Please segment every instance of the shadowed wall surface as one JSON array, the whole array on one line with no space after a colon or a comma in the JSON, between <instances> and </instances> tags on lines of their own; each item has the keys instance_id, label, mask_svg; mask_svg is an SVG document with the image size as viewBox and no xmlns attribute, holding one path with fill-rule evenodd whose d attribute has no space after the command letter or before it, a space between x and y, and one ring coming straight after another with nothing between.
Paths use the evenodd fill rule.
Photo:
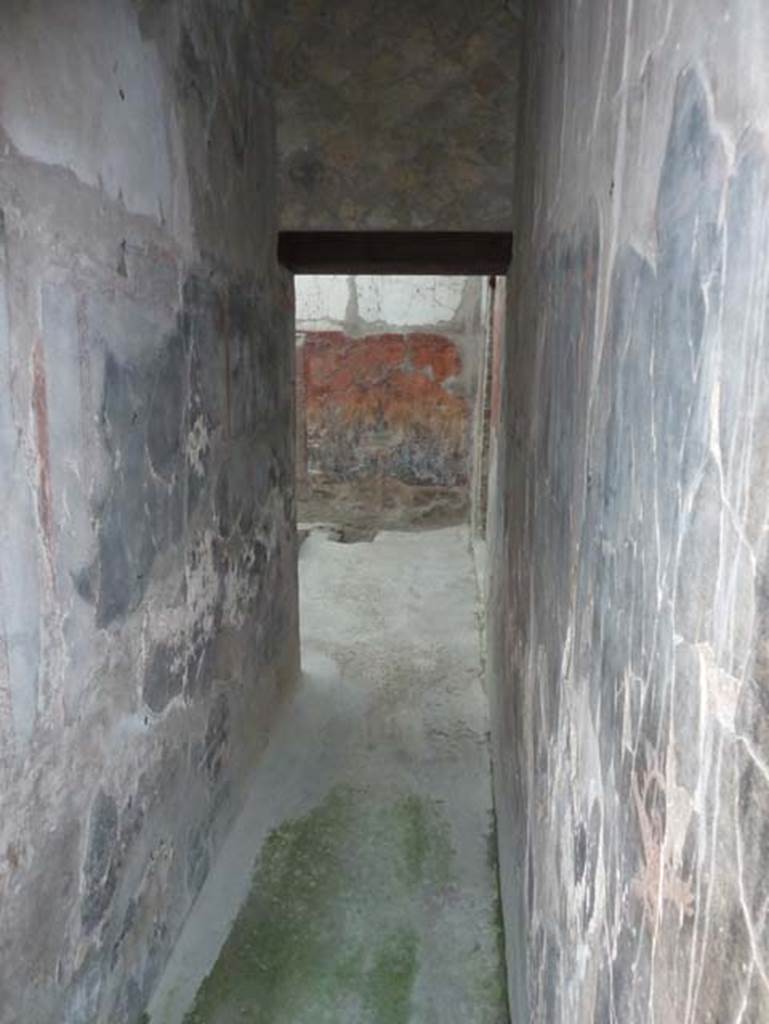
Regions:
<instances>
[{"instance_id":1,"label":"shadowed wall surface","mask_svg":"<svg viewBox=\"0 0 769 1024\"><path fill-rule=\"evenodd\" d=\"M510 985L515 1019L555 1022L757 1022L769 1019L769 926L765 863L769 850L767 623L769 351L766 338L769 177L766 64L769 20L763 3L705 3L579 3L563 2L530 7L512 311L502 372L502 405L496 433L498 488L492 531L492 718Z\"/></svg>"},{"instance_id":2,"label":"shadowed wall surface","mask_svg":"<svg viewBox=\"0 0 769 1024\"><path fill-rule=\"evenodd\" d=\"M313 0L272 0L281 183L281 227L300 229L436 228L446 230L507 229L511 222L521 16L519 0L415 0L407 4L371 0L355 3Z\"/></svg>"},{"instance_id":3,"label":"shadowed wall surface","mask_svg":"<svg viewBox=\"0 0 769 1024\"><path fill-rule=\"evenodd\" d=\"M278 700L297 672L293 474L291 289L274 264L273 121L263 22L258 4L186 2L12 2L3 10L0 187L0 698L0 1020L5 1024L135 1024L242 797Z\"/></svg>"}]
</instances>

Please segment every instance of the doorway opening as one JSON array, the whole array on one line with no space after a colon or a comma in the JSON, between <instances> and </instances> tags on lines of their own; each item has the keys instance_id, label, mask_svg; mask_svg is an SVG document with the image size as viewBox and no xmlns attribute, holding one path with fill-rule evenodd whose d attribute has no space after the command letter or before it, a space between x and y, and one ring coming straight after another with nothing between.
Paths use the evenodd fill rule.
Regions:
<instances>
[{"instance_id":1,"label":"doorway opening","mask_svg":"<svg viewBox=\"0 0 769 1024\"><path fill-rule=\"evenodd\" d=\"M345 536L368 535L380 529L408 529L447 526L471 521L476 535L484 534L489 444L492 334L496 279L481 276L315 275L295 279L296 340L296 416L297 516L301 528L321 524L337 528Z\"/></svg>"},{"instance_id":2,"label":"doorway opening","mask_svg":"<svg viewBox=\"0 0 769 1024\"><path fill-rule=\"evenodd\" d=\"M506 306L505 277L512 254L512 235L504 232L281 232L278 242L278 261L295 274L296 364L297 501L299 522L323 520L348 531L437 525L468 521L473 539L485 537L494 430L499 361Z\"/></svg>"}]
</instances>

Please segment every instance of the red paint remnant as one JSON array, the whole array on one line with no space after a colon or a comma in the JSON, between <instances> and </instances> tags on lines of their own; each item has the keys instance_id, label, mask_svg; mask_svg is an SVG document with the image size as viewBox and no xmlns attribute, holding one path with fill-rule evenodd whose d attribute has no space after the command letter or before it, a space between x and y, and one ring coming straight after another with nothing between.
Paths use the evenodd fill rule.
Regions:
<instances>
[{"instance_id":1,"label":"red paint remnant","mask_svg":"<svg viewBox=\"0 0 769 1024\"><path fill-rule=\"evenodd\" d=\"M424 333L415 333L408 336L411 362L416 369L429 369L434 380L442 382L452 377L456 377L460 374L462 367L461 356L454 343L444 336Z\"/></svg>"},{"instance_id":2,"label":"red paint remnant","mask_svg":"<svg viewBox=\"0 0 769 1024\"><path fill-rule=\"evenodd\" d=\"M306 388L306 407L309 414L327 406L329 399L349 414L366 411L391 414L397 411L399 418L418 420L437 409L458 412L467 408L466 400L446 390L441 383L461 370L461 358L453 342L441 336L421 335L372 335L357 339L349 338L341 332L319 332L306 335L302 352L302 367Z\"/></svg>"},{"instance_id":3,"label":"red paint remnant","mask_svg":"<svg viewBox=\"0 0 769 1024\"><path fill-rule=\"evenodd\" d=\"M444 336L432 334L387 334L350 338L342 332L307 332L301 352L301 371L304 382L304 408L310 464L321 459L328 472L336 465L342 477L352 464L357 475L381 471L406 474L412 482L416 476L427 482L460 482L466 475L470 411L468 398L444 386L445 382L460 375L463 362L455 344Z\"/></svg>"},{"instance_id":4,"label":"red paint remnant","mask_svg":"<svg viewBox=\"0 0 769 1024\"><path fill-rule=\"evenodd\" d=\"M38 458L38 513L43 532L45 545L50 555L53 550L53 510L50 465L50 447L45 368L42 349L38 341L33 348L33 376L32 401L36 432L36 443Z\"/></svg>"},{"instance_id":5,"label":"red paint remnant","mask_svg":"<svg viewBox=\"0 0 769 1024\"><path fill-rule=\"evenodd\" d=\"M312 395L331 394L344 394L351 388L365 384L371 386L379 381L383 382L392 371L404 363L407 351L405 339L400 335L385 334L368 336L360 339L350 339L342 332L320 332L305 335L305 371L307 375L308 393Z\"/></svg>"}]
</instances>

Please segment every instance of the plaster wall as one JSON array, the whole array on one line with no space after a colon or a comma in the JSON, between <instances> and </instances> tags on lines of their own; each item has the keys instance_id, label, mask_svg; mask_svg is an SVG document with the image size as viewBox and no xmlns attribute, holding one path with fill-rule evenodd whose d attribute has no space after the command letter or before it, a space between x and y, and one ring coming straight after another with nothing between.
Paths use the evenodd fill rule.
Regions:
<instances>
[{"instance_id":1,"label":"plaster wall","mask_svg":"<svg viewBox=\"0 0 769 1024\"><path fill-rule=\"evenodd\" d=\"M767 341L769 217L769 12L762 1L560 2L529 7L510 319L501 370L501 401L496 420L496 496L492 516L490 617L493 739L512 1020L559 1022L757 1022L769 1019L769 924L765 866L769 855L769 682L766 644L769 582L769 345Z\"/></svg>"},{"instance_id":2,"label":"plaster wall","mask_svg":"<svg viewBox=\"0 0 769 1024\"><path fill-rule=\"evenodd\" d=\"M518 0L414 0L409 3L273 0L280 179L281 227L300 229L509 229L512 218L512 194L522 6Z\"/></svg>"},{"instance_id":3,"label":"plaster wall","mask_svg":"<svg viewBox=\"0 0 769 1024\"><path fill-rule=\"evenodd\" d=\"M11 0L3 6L0 63L0 550L0 1020L5 1024L135 1024L237 808L278 702L297 671L293 474L292 289L274 264L274 133L264 20L259 4L173 0L165 3Z\"/></svg>"}]
</instances>

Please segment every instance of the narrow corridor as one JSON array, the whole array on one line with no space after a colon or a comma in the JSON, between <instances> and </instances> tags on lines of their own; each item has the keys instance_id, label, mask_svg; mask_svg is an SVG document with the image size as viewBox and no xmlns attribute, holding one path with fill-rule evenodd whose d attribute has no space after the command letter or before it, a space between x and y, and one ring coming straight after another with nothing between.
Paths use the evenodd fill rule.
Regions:
<instances>
[{"instance_id":1,"label":"narrow corridor","mask_svg":"<svg viewBox=\"0 0 769 1024\"><path fill-rule=\"evenodd\" d=\"M0 38L0 753L0 1024L748 1024L769 1020L769 0L417 0L407 3L326 0L5 0ZM328 525L297 540L297 520ZM468 533L489 569L476 573Z\"/></svg>"},{"instance_id":2,"label":"narrow corridor","mask_svg":"<svg viewBox=\"0 0 769 1024\"><path fill-rule=\"evenodd\" d=\"M300 552L300 574L303 683L274 733L246 809L209 876L150 1009L152 1024L231 1024L237 1021L264 1024L408 1024L501 1024L506 1018L487 731L487 704L482 685L475 578L465 527L423 532L378 534L372 542L339 543L330 532L311 531Z\"/></svg>"}]
</instances>

